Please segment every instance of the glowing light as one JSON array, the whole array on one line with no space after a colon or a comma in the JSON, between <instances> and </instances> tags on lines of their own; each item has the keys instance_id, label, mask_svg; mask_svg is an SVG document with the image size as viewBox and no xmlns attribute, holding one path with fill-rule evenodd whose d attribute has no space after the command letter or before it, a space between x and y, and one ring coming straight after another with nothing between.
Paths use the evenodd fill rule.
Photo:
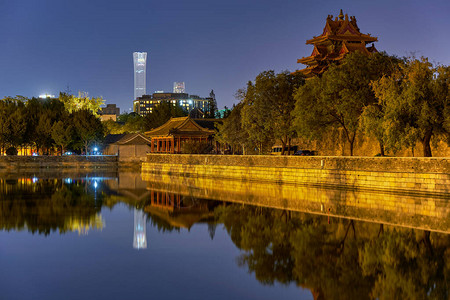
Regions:
<instances>
[{"instance_id":1,"label":"glowing light","mask_svg":"<svg viewBox=\"0 0 450 300\"><path fill-rule=\"evenodd\" d=\"M51 98L55 98L55 95L45 93L45 94L38 95L40 96L38 97L42 99Z\"/></svg>"},{"instance_id":2,"label":"glowing light","mask_svg":"<svg viewBox=\"0 0 450 300\"><path fill-rule=\"evenodd\" d=\"M37 177L33 177L32 180L33 184L34 183L38 182L38 178Z\"/></svg>"},{"instance_id":3,"label":"glowing light","mask_svg":"<svg viewBox=\"0 0 450 300\"><path fill-rule=\"evenodd\" d=\"M94 183L94 188L97 188L98 186L98 184L96 180Z\"/></svg>"},{"instance_id":4,"label":"glowing light","mask_svg":"<svg viewBox=\"0 0 450 300\"><path fill-rule=\"evenodd\" d=\"M95 146L94 151L97 152L98 150L97 146L96 148Z\"/></svg>"}]
</instances>

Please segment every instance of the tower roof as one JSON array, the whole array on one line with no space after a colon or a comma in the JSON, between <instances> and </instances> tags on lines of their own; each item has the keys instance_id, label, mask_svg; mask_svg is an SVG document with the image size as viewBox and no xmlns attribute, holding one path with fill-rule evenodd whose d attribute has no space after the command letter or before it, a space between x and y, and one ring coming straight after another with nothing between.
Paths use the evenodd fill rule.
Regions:
<instances>
[{"instance_id":1,"label":"tower roof","mask_svg":"<svg viewBox=\"0 0 450 300\"><path fill-rule=\"evenodd\" d=\"M307 68L297 71L303 73L306 77L310 77L322 74L328 67L331 62L341 60L348 53L359 51L367 55L378 51L372 44L369 48L365 45L378 41L377 37L373 37L369 34L365 34L361 33L354 16L350 17L346 14L344 15L341 9L339 16L333 19L332 15L327 15L325 26L321 35L313 37L305 42L315 46L310 56L298 59L297 62L307 65Z\"/></svg>"}]
</instances>

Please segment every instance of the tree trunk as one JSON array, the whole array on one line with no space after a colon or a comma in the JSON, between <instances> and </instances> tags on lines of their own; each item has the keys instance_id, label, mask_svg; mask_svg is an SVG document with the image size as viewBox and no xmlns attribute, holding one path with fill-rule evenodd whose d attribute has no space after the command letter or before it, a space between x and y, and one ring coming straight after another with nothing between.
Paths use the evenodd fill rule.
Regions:
<instances>
[{"instance_id":1,"label":"tree trunk","mask_svg":"<svg viewBox=\"0 0 450 300\"><path fill-rule=\"evenodd\" d=\"M288 140L288 155L291 155L290 151L291 149L291 138L287 138Z\"/></svg>"},{"instance_id":2,"label":"tree trunk","mask_svg":"<svg viewBox=\"0 0 450 300\"><path fill-rule=\"evenodd\" d=\"M430 130L426 132L424 138L422 139L423 151L423 156L426 157L432 157L431 148L430 143L432 134L432 130Z\"/></svg>"},{"instance_id":3,"label":"tree trunk","mask_svg":"<svg viewBox=\"0 0 450 300\"><path fill-rule=\"evenodd\" d=\"M285 155L286 141L283 141L283 139L280 139L282 144L282 150L281 155Z\"/></svg>"},{"instance_id":4,"label":"tree trunk","mask_svg":"<svg viewBox=\"0 0 450 300\"><path fill-rule=\"evenodd\" d=\"M380 154L381 156L385 156L384 147L384 146L383 142L379 142L380 150Z\"/></svg>"},{"instance_id":5,"label":"tree trunk","mask_svg":"<svg viewBox=\"0 0 450 300\"><path fill-rule=\"evenodd\" d=\"M350 147L350 156L353 156L353 152L354 142L354 138L350 140L349 139Z\"/></svg>"}]
</instances>

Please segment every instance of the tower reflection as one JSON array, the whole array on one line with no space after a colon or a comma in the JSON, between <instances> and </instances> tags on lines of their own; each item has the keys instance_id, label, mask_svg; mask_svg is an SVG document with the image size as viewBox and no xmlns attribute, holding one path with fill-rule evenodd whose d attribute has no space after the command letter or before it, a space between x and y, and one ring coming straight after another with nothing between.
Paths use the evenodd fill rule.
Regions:
<instances>
[{"instance_id":1,"label":"tower reflection","mask_svg":"<svg viewBox=\"0 0 450 300\"><path fill-rule=\"evenodd\" d=\"M135 208L134 211L134 227L133 244L133 248L138 249L146 249L147 247L146 226L146 216L144 212Z\"/></svg>"}]
</instances>

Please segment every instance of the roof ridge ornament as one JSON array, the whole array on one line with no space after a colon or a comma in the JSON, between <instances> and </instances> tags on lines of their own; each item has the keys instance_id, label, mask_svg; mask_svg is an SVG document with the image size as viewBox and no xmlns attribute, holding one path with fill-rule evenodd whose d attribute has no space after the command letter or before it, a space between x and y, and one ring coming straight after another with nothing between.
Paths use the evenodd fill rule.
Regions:
<instances>
[{"instance_id":1,"label":"roof ridge ornament","mask_svg":"<svg viewBox=\"0 0 450 300\"><path fill-rule=\"evenodd\" d=\"M344 16L343 11L344 10L340 9L339 20L344 20Z\"/></svg>"}]
</instances>

